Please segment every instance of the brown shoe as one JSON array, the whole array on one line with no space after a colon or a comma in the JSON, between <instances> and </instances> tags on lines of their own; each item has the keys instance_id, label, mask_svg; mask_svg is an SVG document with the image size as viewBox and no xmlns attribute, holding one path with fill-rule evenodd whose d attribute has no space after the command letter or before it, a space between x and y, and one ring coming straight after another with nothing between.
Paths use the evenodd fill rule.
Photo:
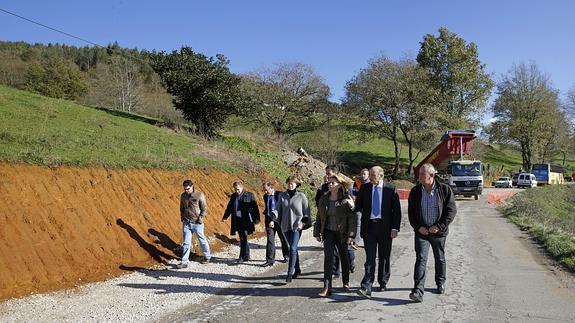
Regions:
<instances>
[{"instance_id":1,"label":"brown shoe","mask_svg":"<svg viewBox=\"0 0 575 323\"><path fill-rule=\"evenodd\" d=\"M318 296L322 297L326 297L331 295L331 290L327 289L328 288L323 288L318 294Z\"/></svg>"},{"instance_id":2,"label":"brown shoe","mask_svg":"<svg viewBox=\"0 0 575 323\"><path fill-rule=\"evenodd\" d=\"M179 263L181 264L176 265L176 269L184 269L188 267L188 264L183 264Z\"/></svg>"}]
</instances>

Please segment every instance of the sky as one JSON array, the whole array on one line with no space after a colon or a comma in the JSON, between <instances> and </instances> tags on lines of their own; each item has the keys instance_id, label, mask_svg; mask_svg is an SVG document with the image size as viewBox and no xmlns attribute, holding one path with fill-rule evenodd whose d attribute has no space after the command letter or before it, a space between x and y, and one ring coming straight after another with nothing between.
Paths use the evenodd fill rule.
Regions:
<instances>
[{"instance_id":1,"label":"sky","mask_svg":"<svg viewBox=\"0 0 575 323\"><path fill-rule=\"evenodd\" d=\"M575 1L488 0L482 1L434 1L430 0L390 1L315 1L311 0L275 1L216 1L118 1L103 0L95 1L49 1L5 0L0 3L0 8L104 46L115 41L123 47L163 51L177 50L183 46L188 46L208 56L223 54L230 60L230 70L235 73L247 73L282 63L302 62L312 66L331 89L331 100L338 102L345 96L345 84L367 65L369 59L384 54L396 60L406 56L415 57L425 34L438 35L438 29L443 26L466 40L477 44L480 60L497 83L515 64L535 62L563 97L568 90L575 87ZM34 43L61 43L78 46L90 45L15 17L0 11L0 40Z\"/></svg>"}]
</instances>

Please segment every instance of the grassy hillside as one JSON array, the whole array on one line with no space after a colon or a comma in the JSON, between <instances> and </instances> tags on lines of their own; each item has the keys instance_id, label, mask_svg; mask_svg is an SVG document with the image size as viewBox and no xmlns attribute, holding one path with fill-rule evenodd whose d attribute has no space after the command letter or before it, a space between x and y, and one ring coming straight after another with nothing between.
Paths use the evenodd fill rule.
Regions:
<instances>
[{"instance_id":1,"label":"grassy hillside","mask_svg":"<svg viewBox=\"0 0 575 323\"><path fill-rule=\"evenodd\" d=\"M189 136L150 125L154 121L143 117L133 116L126 118L116 116L110 112L87 107L68 101L49 98L0 85L0 159L6 161L53 165L100 166L118 168L138 168L142 167L174 169L196 166L227 166L192 153L197 149L198 142Z\"/></svg>"},{"instance_id":2,"label":"grassy hillside","mask_svg":"<svg viewBox=\"0 0 575 323\"><path fill-rule=\"evenodd\" d=\"M154 126L158 120L130 114L126 114L83 106L74 102L49 98L0 85L0 160L14 162L42 165L94 166L98 167L121 168L185 169L201 167L216 168L232 172L242 170L255 175L264 171L268 174L282 178L287 177L288 171L276 146L268 145L254 137L253 142L237 135L225 136L219 141L208 142L202 138L193 136L185 131L177 132L171 129Z\"/></svg>"}]
</instances>

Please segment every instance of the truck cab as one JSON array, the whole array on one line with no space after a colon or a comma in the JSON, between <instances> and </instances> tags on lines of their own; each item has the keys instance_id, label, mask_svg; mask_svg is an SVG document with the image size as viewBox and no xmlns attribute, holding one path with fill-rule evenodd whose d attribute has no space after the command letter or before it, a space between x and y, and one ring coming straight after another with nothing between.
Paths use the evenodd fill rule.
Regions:
<instances>
[{"instance_id":1,"label":"truck cab","mask_svg":"<svg viewBox=\"0 0 575 323\"><path fill-rule=\"evenodd\" d=\"M476 201L483 190L483 180L482 165L481 161L475 160L455 160L449 162L447 171L448 173L448 181L455 195L462 195L466 197L470 197L473 196Z\"/></svg>"}]
</instances>

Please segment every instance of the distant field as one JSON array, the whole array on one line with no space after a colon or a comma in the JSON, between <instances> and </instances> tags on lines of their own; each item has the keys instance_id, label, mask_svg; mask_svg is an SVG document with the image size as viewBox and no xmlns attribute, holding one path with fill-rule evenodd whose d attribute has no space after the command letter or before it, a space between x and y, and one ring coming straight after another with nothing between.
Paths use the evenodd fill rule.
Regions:
<instances>
[{"instance_id":1,"label":"distant field","mask_svg":"<svg viewBox=\"0 0 575 323\"><path fill-rule=\"evenodd\" d=\"M392 141L386 138L372 137L362 140L358 140L350 133L345 131L338 134L340 140L337 142L339 161L344 164L350 174L357 174L361 168L372 165L381 165L387 169L392 168L394 163L394 147ZM518 171L522 166L521 152L509 146L493 144L484 144L481 159L486 167L497 176L500 174L509 174ZM304 147L318 141L318 137L326 136L325 132L319 130L310 133L298 135L293 142ZM401 167L406 168L409 162L407 144L400 140L400 159ZM575 169L575 156L570 156L567 160L566 165L567 169ZM415 161L414 166L422 160L429 152L422 152ZM430 138L434 143L439 144L441 138ZM557 164L561 164L561 160L555 159L553 162ZM308 150L313 153L314 149Z\"/></svg>"}]
</instances>

